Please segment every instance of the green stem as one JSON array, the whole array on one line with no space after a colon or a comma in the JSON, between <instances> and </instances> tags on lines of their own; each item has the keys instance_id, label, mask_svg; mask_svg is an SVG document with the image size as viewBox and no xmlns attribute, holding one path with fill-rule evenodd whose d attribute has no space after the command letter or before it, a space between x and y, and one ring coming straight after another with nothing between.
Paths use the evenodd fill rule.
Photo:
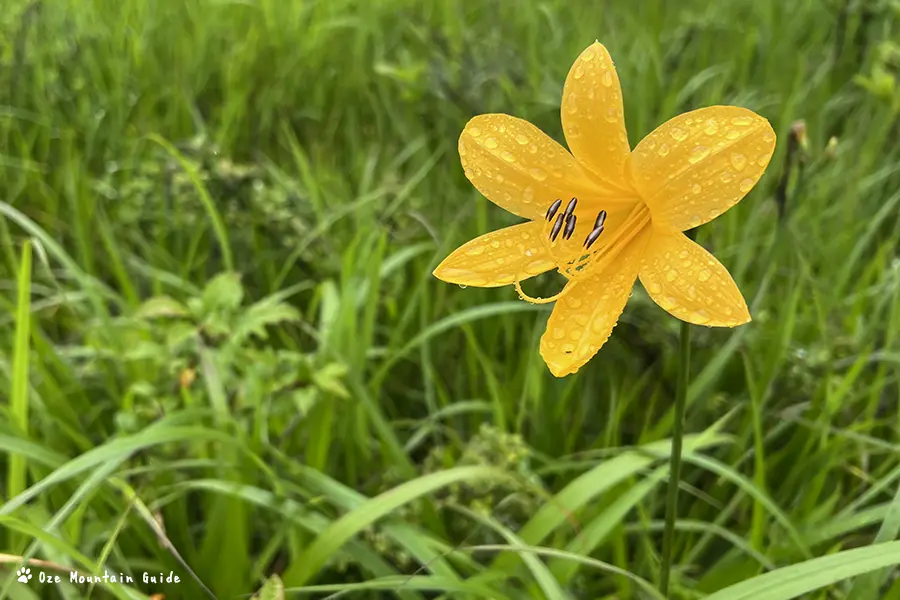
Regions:
<instances>
[{"instance_id":1,"label":"green stem","mask_svg":"<svg viewBox=\"0 0 900 600\"><path fill-rule=\"evenodd\" d=\"M682 449L687 391L689 379L690 363L690 324L682 321L680 332L680 349L678 363L678 376L675 403L673 433L671 449L669 481L668 485L660 578L660 589L663 595L668 597L674 538L674 533L677 510L678 491L681 473Z\"/></svg>"}]
</instances>

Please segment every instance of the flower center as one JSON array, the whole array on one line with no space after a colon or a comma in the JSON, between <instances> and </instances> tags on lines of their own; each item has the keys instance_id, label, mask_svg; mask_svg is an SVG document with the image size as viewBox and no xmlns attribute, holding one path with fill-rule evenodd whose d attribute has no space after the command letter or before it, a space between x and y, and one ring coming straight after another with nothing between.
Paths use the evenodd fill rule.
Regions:
<instances>
[{"instance_id":1,"label":"flower center","mask_svg":"<svg viewBox=\"0 0 900 600\"><path fill-rule=\"evenodd\" d=\"M650 221L650 213L646 204L636 198L632 201L624 202L619 201L610 203L609 210L605 208L594 214L578 214L578 198L571 198L562 211L563 203L561 199L555 200L546 211L543 239L562 274L572 282L603 269L613 261ZM524 294L518 281L514 283L521 297L529 302L542 304L552 302L560 298L570 287L566 286L561 292L549 298L533 298Z\"/></svg>"}]
</instances>

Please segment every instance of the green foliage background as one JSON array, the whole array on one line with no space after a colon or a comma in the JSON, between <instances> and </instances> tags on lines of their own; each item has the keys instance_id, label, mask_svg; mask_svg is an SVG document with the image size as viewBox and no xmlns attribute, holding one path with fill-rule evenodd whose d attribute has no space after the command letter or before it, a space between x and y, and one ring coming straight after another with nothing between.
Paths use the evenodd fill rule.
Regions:
<instances>
[{"instance_id":1,"label":"green foliage background","mask_svg":"<svg viewBox=\"0 0 900 600\"><path fill-rule=\"evenodd\" d=\"M597 38L611 50L622 81L631 143L681 111L714 104L744 105L770 119L780 138L776 155L761 183L737 207L696 233L730 270L748 300L755 321L735 330L695 328L673 598L900 598L898 533L900 322L900 8L895 0L614 0L603 2L200 0L6 0L0 11L0 548L0 598L206 598L249 597L271 578L260 598L345 592L357 598L655 598L679 328L638 286L612 339L577 376L555 380L540 360L536 347L549 309L519 302L511 289L461 290L429 275L441 258L462 242L513 220L467 184L456 156L456 140L466 121L477 113L504 112L529 119L560 141L559 104L564 75L579 52ZM132 573L132 586L15 583L24 556L34 572ZM179 574L180 584L143 584L143 571ZM559 283L548 276L536 286L549 294Z\"/></svg>"}]
</instances>

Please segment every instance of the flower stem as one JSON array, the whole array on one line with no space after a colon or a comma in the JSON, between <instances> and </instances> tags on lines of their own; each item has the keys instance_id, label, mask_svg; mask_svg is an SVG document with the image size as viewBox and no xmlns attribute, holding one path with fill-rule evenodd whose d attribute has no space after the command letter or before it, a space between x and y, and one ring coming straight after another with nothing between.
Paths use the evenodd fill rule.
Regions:
<instances>
[{"instance_id":1,"label":"flower stem","mask_svg":"<svg viewBox=\"0 0 900 600\"><path fill-rule=\"evenodd\" d=\"M681 322L680 337L680 349L678 363L678 374L674 414L673 434L671 448L670 467L666 506L665 523L663 541L662 562L660 574L660 589L663 595L668 597L674 538L674 533L677 510L678 491L681 472L682 448L686 407L686 401L690 367L690 324L686 322Z\"/></svg>"}]
</instances>

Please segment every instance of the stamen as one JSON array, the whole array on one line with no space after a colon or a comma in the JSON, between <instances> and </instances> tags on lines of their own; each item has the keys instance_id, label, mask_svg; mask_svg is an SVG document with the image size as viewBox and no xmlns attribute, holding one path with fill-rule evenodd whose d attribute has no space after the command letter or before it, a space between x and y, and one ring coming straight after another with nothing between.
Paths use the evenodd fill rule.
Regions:
<instances>
[{"instance_id":1,"label":"stamen","mask_svg":"<svg viewBox=\"0 0 900 600\"><path fill-rule=\"evenodd\" d=\"M568 216L573 214L578 201L577 202L577 198L573 197L568 204L565 210L565 214L568 218Z\"/></svg>"},{"instance_id":2,"label":"stamen","mask_svg":"<svg viewBox=\"0 0 900 600\"><path fill-rule=\"evenodd\" d=\"M546 214L546 219L548 222L551 221L561 206L562 203L561 199L556 199L550 206Z\"/></svg>"},{"instance_id":3,"label":"stamen","mask_svg":"<svg viewBox=\"0 0 900 600\"><path fill-rule=\"evenodd\" d=\"M603 224L591 231L586 238L584 245L585 249L589 249L597 240L604 230Z\"/></svg>"},{"instance_id":4,"label":"stamen","mask_svg":"<svg viewBox=\"0 0 900 600\"><path fill-rule=\"evenodd\" d=\"M515 288L520 298L532 304L546 304L554 302L568 293L572 286L566 285L560 292L549 298L536 298L528 296L522 289L518 277L515 277L514 284Z\"/></svg>"},{"instance_id":5,"label":"stamen","mask_svg":"<svg viewBox=\"0 0 900 600\"><path fill-rule=\"evenodd\" d=\"M601 210L596 219L594 225L593 229L601 228L604 224L607 216L607 210Z\"/></svg>"},{"instance_id":6,"label":"stamen","mask_svg":"<svg viewBox=\"0 0 900 600\"><path fill-rule=\"evenodd\" d=\"M550 236L551 241L555 242L558 236L563 225L565 213L558 214L558 216L553 226L551 231Z\"/></svg>"},{"instance_id":7,"label":"stamen","mask_svg":"<svg viewBox=\"0 0 900 600\"><path fill-rule=\"evenodd\" d=\"M566 218L565 224L565 228L563 234L564 240L570 239L575 229L577 217L573 214L569 214Z\"/></svg>"}]
</instances>

